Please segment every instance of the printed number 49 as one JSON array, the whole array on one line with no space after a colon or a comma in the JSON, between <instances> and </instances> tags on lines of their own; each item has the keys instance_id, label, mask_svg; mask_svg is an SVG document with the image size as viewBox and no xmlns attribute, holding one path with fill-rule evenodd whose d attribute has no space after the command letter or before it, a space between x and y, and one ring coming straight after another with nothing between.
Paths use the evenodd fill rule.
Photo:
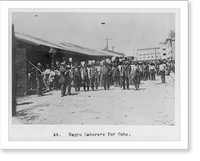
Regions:
<instances>
[{"instance_id":1,"label":"printed number 49","mask_svg":"<svg viewBox=\"0 0 200 161\"><path fill-rule=\"evenodd\" d=\"M54 133L53 136L55 137L59 137L61 136L57 133Z\"/></svg>"}]
</instances>

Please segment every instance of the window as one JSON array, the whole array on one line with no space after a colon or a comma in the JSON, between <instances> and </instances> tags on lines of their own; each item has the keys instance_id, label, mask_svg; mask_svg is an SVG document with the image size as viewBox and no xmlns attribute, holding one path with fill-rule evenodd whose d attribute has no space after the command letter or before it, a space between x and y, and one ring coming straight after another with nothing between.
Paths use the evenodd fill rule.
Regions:
<instances>
[{"instance_id":1,"label":"window","mask_svg":"<svg viewBox=\"0 0 200 161\"><path fill-rule=\"evenodd\" d=\"M151 55L154 55L154 53L151 53Z\"/></svg>"},{"instance_id":2,"label":"window","mask_svg":"<svg viewBox=\"0 0 200 161\"><path fill-rule=\"evenodd\" d=\"M163 48L163 50L166 50L166 48Z\"/></svg>"},{"instance_id":3,"label":"window","mask_svg":"<svg viewBox=\"0 0 200 161\"><path fill-rule=\"evenodd\" d=\"M163 53L163 56L166 56L166 53Z\"/></svg>"},{"instance_id":4,"label":"window","mask_svg":"<svg viewBox=\"0 0 200 161\"><path fill-rule=\"evenodd\" d=\"M154 56L151 56L151 58L154 58Z\"/></svg>"},{"instance_id":5,"label":"window","mask_svg":"<svg viewBox=\"0 0 200 161\"><path fill-rule=\"evenodd\" d=\"M142 59L142 57L139 58Z\"/></svg>"}]
</instances>

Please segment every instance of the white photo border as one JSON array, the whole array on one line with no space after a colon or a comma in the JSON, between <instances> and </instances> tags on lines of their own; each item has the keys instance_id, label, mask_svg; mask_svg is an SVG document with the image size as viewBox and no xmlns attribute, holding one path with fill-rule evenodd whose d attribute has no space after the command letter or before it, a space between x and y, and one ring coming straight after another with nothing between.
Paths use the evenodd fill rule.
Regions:
<instances>
[{"instance_id":1,"label":"white photo border","mask_svg":"<svg viewBox=\"0 0 200 161\"><path fill-rule=\"evenodd\" d=\"M90 148L99 149L155 149L162 148L166 149L187 148L188 144L188 88L187 90L188 82L188 43L188 2L135 2L131 1L125 2L118 1L106 2L101 1L97 2L59 2L13 2L9 2L1 2L1 49L1 146L5 149L36 149L40 148L49 149L92 149ZM75 141L62 142L63 138L53 138L52 135L54 132L65 133L65 132L69 126L51 125L55 127L52 131L50 125L45 126L31 125L18 125L13 128L12 124L8 129L9 119L8 108L11 107L11 102L9 105L10 90L9 83L11 84L9 73L10 73L10 57L5 53L9 53L9 24L9 9L14 8L49 8L47 9L56 8L62 9L65 5L69 8L98 8L129 9L131 5L138 9L145 8L154 8L161 9L165 8L172 9L179 9L180 11L180 51L180 69L180 92L178 98L180 94L180 138L177 132L178 128L172 130L177 134L170 137L169 129L162 129L161 125L157 131L153 131L156 129L147 129L151 126L143 126L148 132L152 132L152 136L156 136L156 133L160 130L161 133L166 132L168 137L157 139L158 138L153 139L146 136L141 139L139 131L145 133L144 129L141 129L141 126L127 126L123 125L123 127L116 125L114 131L121 131L125 127L127 132L132 133L137 133L137 135L140 139L132 139L135 140L144 140L133 142L125 138L119 142L114 139L112 142L104 141L108 139L102 138L104 139L99 138L100 141L95 141L98 139L88 139L91 141L78 141L80 139L74 139ZM27 134L33 130L38 138L35 140L43 140L42 142L38 141L29 141L34 139L32 137L24 139L28 141L20 141L20 135L22 140L25 138L19 133L22 131ZM101 129L102 132L108 132L109 126L95 126L91 129L97 130ZM74 126L70 124L70 131L76 131L79 129L79 125ZM15 136L19 136L16 138L8 139L9 133L12 133L15 132ZM178 80L179 72L176 67L176 80ZM45 141L47 140L54 140L53 142ZM16 139L19 141L10 141ZM108 141L112 140L109 137ZM166 141L159 141L163 139ZM8 70L5 70L7 66ZM172 137L176 137L173 140ZM30 128L35 128L34 130Z\"/></svg>"}]
</instances>

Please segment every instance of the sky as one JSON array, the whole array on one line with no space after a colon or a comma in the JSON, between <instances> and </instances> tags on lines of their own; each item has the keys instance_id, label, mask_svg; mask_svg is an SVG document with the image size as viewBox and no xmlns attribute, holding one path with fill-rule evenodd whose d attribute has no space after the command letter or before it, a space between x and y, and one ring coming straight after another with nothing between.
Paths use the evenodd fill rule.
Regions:
<instances>
[{"instance_id":1,"label":"sky","mask_svg":"<svg viewBox=\"0 0 200 161\"><path fill-rule=\"evenodd\" d=\"M101 50L105 48L106 44L105 38L109 38L109 48L111 51L112 47L110 46L115 46L114 50L118 52L122 52L126 55L134 55L134 51L141 48L158 47L160 42L164 42L168 35L170 30L175 30L175 14L171 13L82 13L50 12L13 12L12 17L12 22L14 25L16 32L27 34L37 37L49 40L55 42L67 42L86 47L98 50Z\"/></svg>"}]
</instances>

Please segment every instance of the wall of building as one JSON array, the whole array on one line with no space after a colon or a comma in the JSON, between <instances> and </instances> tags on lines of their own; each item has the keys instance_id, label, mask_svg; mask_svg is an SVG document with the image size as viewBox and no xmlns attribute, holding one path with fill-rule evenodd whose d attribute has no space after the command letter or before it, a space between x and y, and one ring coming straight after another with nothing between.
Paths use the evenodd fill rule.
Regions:
<instances>
[{"instance_id":1,"label":"wall of building","mask_svg":"<svg viewBox=\"0 0 200 161\"><path fill-rule=\"evenodd\" d=\"M27 68L26 53L26 49L24 48L17 48L16 51L16 61L17 75L17 79L13 81L16 81L17 83L17 88L16 93L17 91L17 96L22 96L26 95L27 87Z\"/></svg>"},{"instance_id":2,"label":"wall of building","mask_svg":"<svg viewBox=\"0 0 200 161\"><path fill-rule=\"evenodd\" d=\"M159 49L157 48L150 48L146 49L138 49L137 52L137 60L140 61L154 61L158 59L159 59Z\"/></svg>"}]
</instances>

